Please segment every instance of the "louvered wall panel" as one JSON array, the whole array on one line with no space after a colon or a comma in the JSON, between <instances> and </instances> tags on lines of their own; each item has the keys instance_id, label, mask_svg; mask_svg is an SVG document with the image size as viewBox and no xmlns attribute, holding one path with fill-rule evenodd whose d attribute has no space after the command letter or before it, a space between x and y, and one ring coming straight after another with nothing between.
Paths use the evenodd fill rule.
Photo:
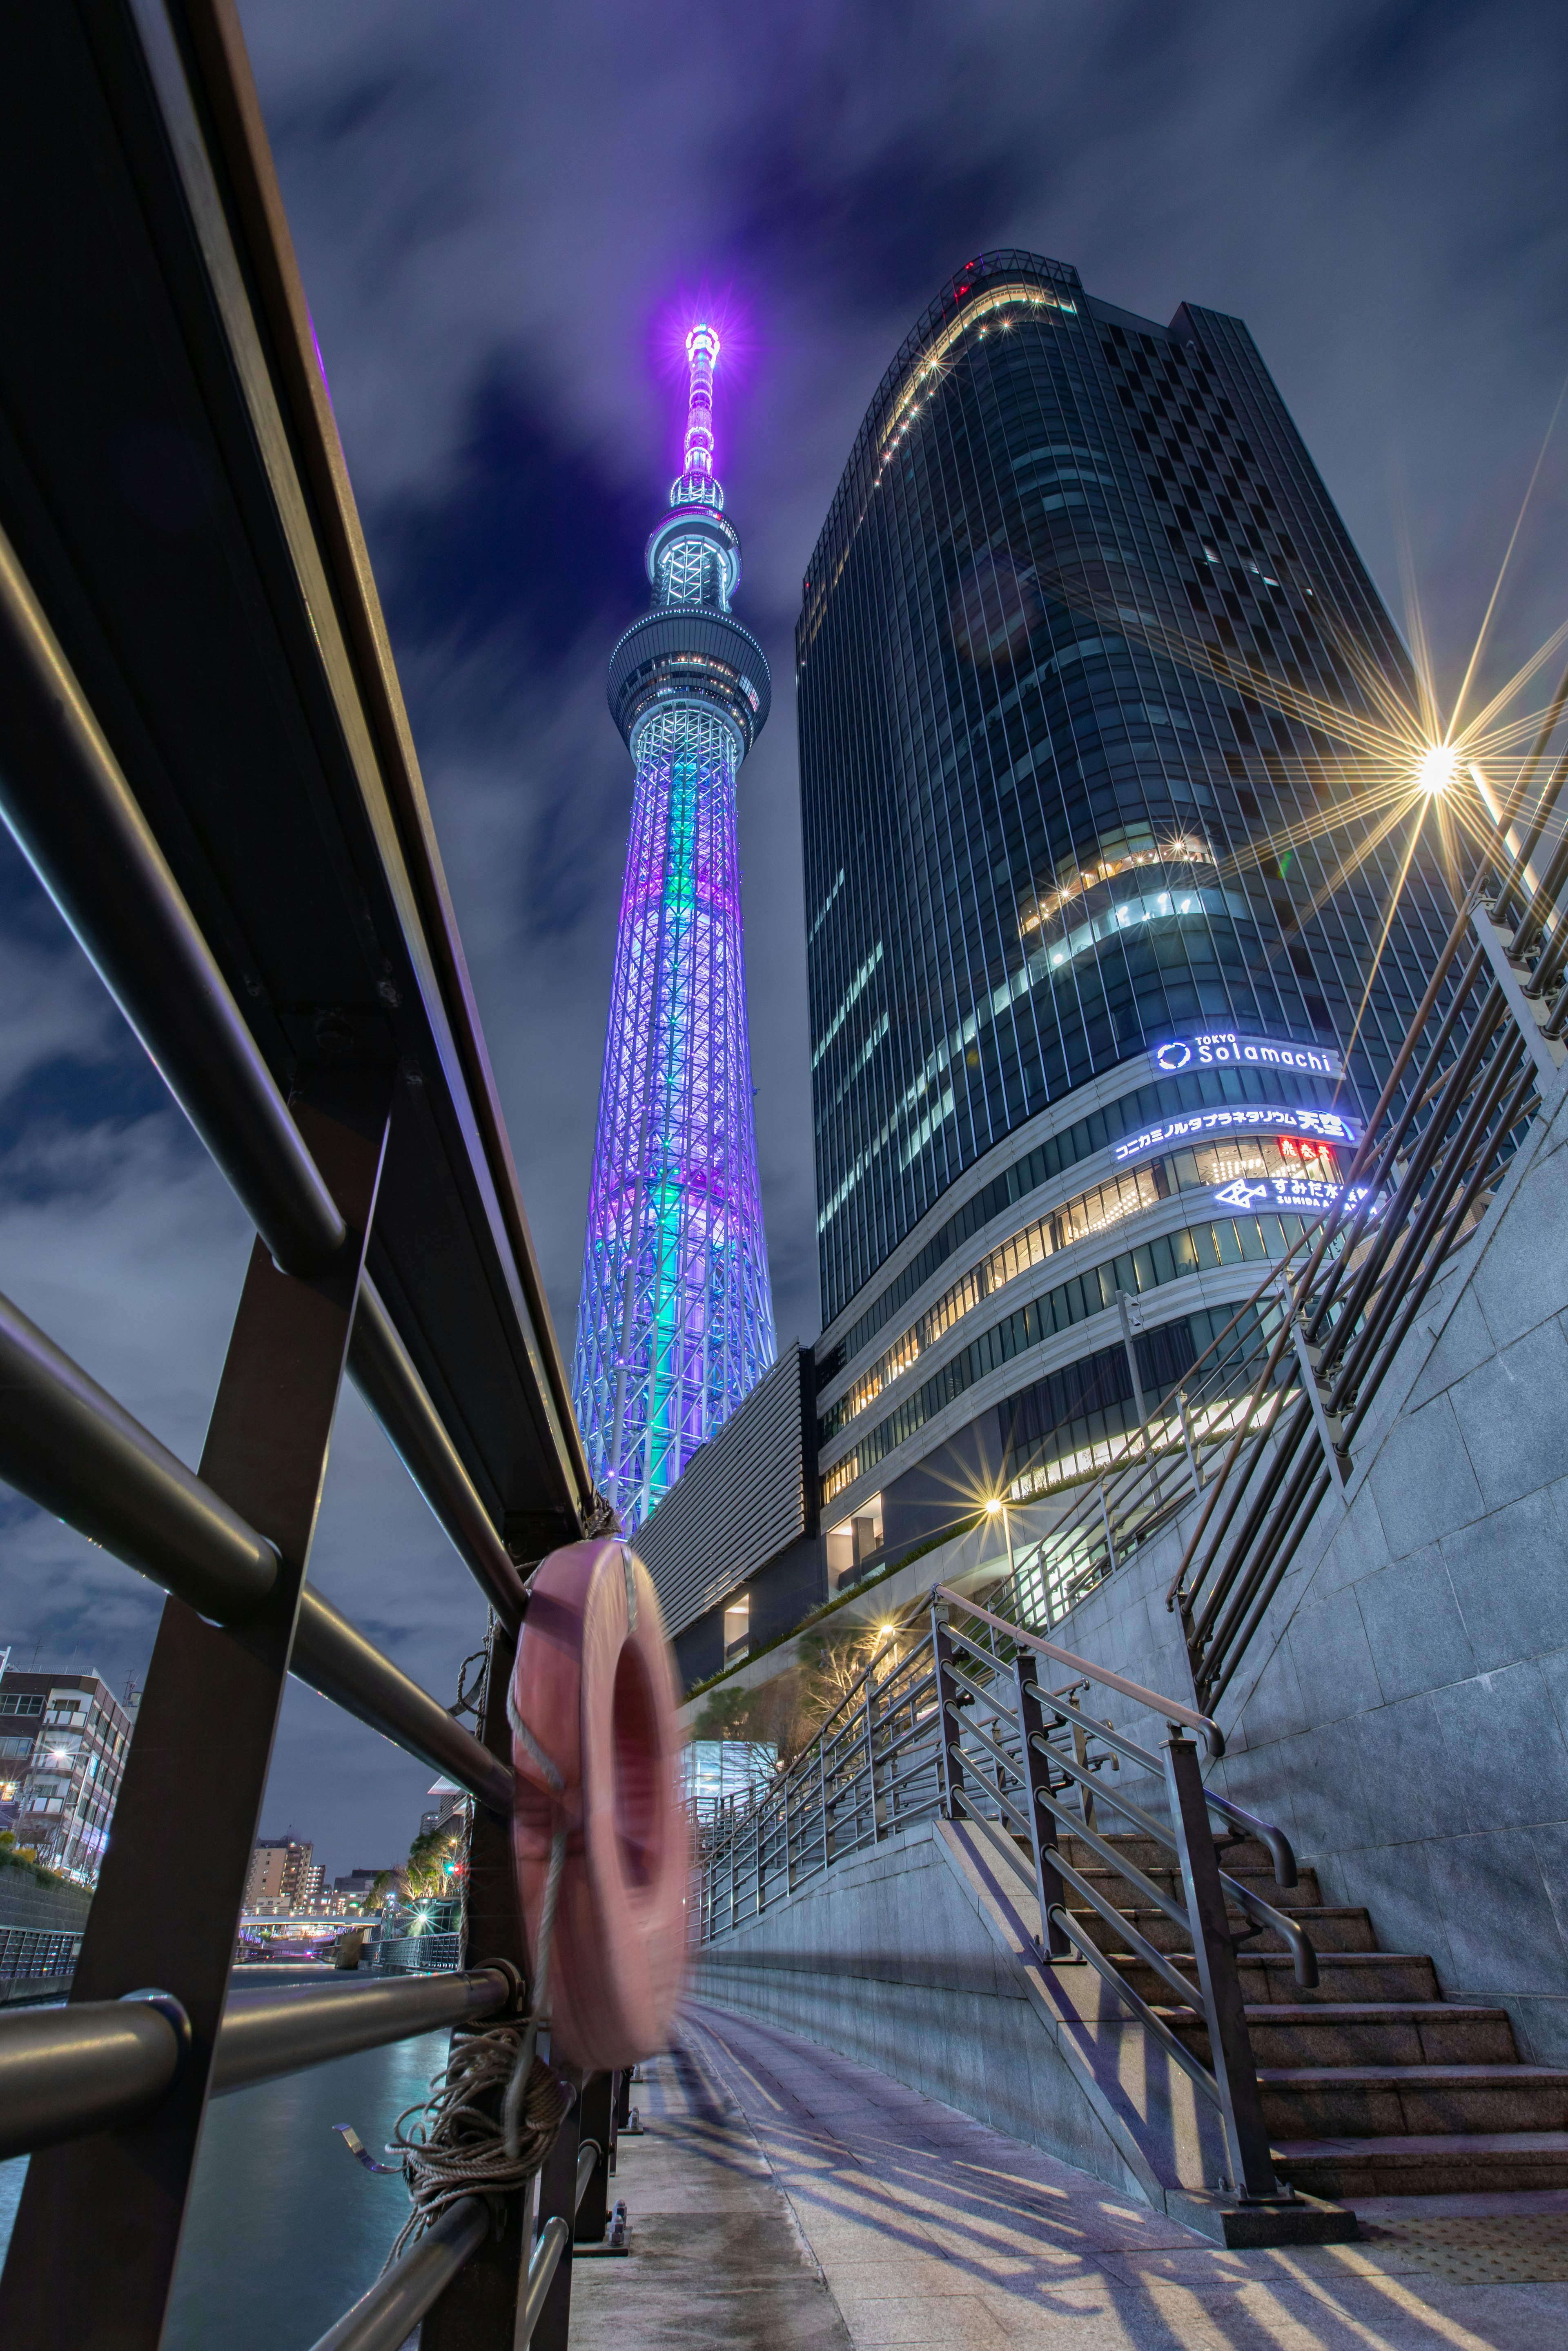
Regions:
<instances>
[{"instance_id":1,"label":"louvered wall panel","mask_svg":"<svg viewBox=\"0 0 1568 2351\"><path fill-rule=\"evenodd\" d=\"M699 1450L634 1541L653 1579L668 1633L673 1638L806 1532L808 1520L802 1382L808 1372L804 1352L791 1346L711 1441Z\"/></svg>"}]
</instances>

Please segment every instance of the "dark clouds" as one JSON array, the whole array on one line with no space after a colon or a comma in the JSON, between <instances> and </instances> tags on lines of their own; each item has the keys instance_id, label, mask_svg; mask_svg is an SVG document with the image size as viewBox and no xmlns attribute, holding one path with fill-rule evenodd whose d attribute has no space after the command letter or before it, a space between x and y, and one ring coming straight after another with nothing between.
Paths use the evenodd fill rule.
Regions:
<instances>
[{"instance_id":1,"label":"dark clouds","mask_svg":"<svg viewBox=\"0 0 1568 2351\"><path fill-rule=\"evenodd\" d=\"M979 248L1017 244L1076 262L1094 293L1164 319L1186 298L1246 318L1379 582L1397 607L1400 507L1442 666L1457 675L1568 363L1568 162L1558 119L1568 37L1561 7L1521 0L1331 0L1260 9L1254 2L817 0L685 19L626 3L519 10L497 0L242 0L242 12L340 425L385 600L537 1242L569 1351L630 784L602 692L610 646L644 601L640 554L675 464L678 394L664 349L676 290L711 286L740 329L717 395L720 468L747 553L738 608L774 664L775 715L740 786L753 1041L766 1212L781 1337L817 1328L790 642L800 580L870 392L943 278ZM0 862L0 1282L188 1458L194 1458L243 1267L246 1230L30 883ZM354 1398L341 1411L315 1562L322 1586L444 1694L479 1625L477 1604ZM425 1774L300 1693L287 1709L266 1823L316 1834L334 1869L390 1857L413 1829ZM0 1639L122 1674L144 1659L154 1607L131 1578L33 1515L15 1509L0 1525ZM1499 661L1544 637L1568 607L1563 559L1568 460L1550 463L1499 623Z\"/></svg>"}]
</instances>

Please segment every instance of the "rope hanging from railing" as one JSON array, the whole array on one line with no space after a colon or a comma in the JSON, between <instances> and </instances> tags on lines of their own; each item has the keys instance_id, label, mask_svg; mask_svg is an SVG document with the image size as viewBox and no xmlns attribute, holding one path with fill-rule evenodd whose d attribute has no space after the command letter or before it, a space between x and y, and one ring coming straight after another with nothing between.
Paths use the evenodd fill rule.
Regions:
<instances>
[{"instance_id":1,"label":"rope hanging from railing","mask_svg":"<svg viewBox=\"0 0 1568 2351\"><path fill-rule=\"evenodd\" d=\"M431 2080L432 2096L400 2114L385 2152L399 2158L413 2206L383 2265L389 2269L454 2203L475 2194L486 2199L499 2234L506 2196L522 2188L539 2171L552 2149L571 2096L567 2085L532 2052L538 2017L499 2024L457 2039L446 2067ZM519 2074L526 2051L530 2056L514 2116L504 2119L511 2085Z\"/></svg>"}]
</instances>

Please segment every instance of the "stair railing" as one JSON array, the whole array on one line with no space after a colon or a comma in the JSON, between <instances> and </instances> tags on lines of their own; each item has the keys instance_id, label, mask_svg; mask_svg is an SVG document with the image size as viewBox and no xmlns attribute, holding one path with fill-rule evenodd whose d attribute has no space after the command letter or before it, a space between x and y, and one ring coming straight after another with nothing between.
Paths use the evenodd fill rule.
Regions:
<instances>
[{"instance_id":1,"label":"stair railing","mask_svg":"<svg viewBox=\"0 0 1568 2351\"><path fill-rule=\"evenodd\" d=\"M1274 2179L1238 1966L1237 1944L1267 1928L1283 1939L1302 1988L1317 1984L1316 1954L1300 1924L1222 1869L1225 1846L1245 1836L1266 1844L1281 1887L1297 1884L1295 1859L1286 1834L1203 1784L1197 1740L1218 1759L1225 1750L1218 1726L1193 1708L1142 1687L938 1584L896 1644L881 1651L773 1785L715 1812L699 1836L700 1884L692 1905L696 1938L711 1946L852 1855L926 1817L969 1822L1014 1871L1029 1852L1041 1926L1034 1954L1043 1967L1088 1963L1217 2109L1225 2137L1232 2192L1249 2202L1288 2195ZM1124 1976L1068 1906L1071 1891L1205 2024L1210 2054L1207 2064ZM1190 1976L1062 1850L1075 1838L1131 1896L1133 1909L1160 1912L1189 1944ZM1102 1805L1173 1856L1181 1893L1170 1892L1123 1853L1098 1820ZM1157 1753L1086 1708L1084 1692L1103 1688L1165 1721L1169 1734ZM1166 1819L1112 1782L1125 1762L1165 1792ZM1063 1687L1042 1684L1041 1661L1071 1676ZM1249 1922L1236 1934L1227 1904Z\"/></svg>"}]
</instances>

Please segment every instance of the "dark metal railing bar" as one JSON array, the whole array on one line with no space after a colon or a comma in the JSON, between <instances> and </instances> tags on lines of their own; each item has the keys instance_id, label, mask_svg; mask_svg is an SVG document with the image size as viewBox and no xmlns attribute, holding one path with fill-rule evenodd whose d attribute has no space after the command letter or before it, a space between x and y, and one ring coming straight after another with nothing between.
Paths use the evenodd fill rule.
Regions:
<instances>
[{"instance_id":1,"label":"dark metal railing bar","mask_svg":"<svg viewBox=\"0 0 1568 2351\"><path fill-rule=\"evenodd\" d=\"M0 1475L31 1499L211 1621L229 1625L253 1615L272 1592L280 1568L277 1550L144 1428L10 1302L0 1298ZM291 1670L476 1794L509 1810L511 1779L469 1734L308 1587L302 1596Z\"/></svg>"},{"instance_id":2,"label":"dark metal railing bar","mask_svg":"<svg viewBox=\"0 0 1568 2351\"><path fill-rule=\"evenodd\" d=\"M1289 1316L1281 1318L1218 1472L1208 1481L1199 1513L1166 1594L1167 1610L1179 1599L1186 1613L1190 1614L1255 1468L1258 1456L1279 1419L1289 1390L1275 1376L1290 1340ZM1261 1429L1254 1426L1259 1407L1267 1394L1269 1405ZM1245 1471L1238 1477L1238 1467L1244 1454L1250 1454ZM1201 1551L1204 1562L1189 1577Z\"/></svg>"},{"instance_id":3,"label":"dark metal railing bar","mask_svg":"<svg viewBox=\"0 0 1568 2351\"><path fill-rule=\"evenodd\" d=\"M279 1266L299 1274L319 1273L344 1245L346 1226L8 540L0 530L0 699L6 710L6 758L0 770L0 814Z\"/></svg>"},{"instance_id":4,"label":"dark metal railing bar","mask_svg":"<svg viewBox=\"0 0 1568 2351\"><path fill-rule=\"evenodd\" d=\"M232 1623L251 1614L270 1593L278 1574L278 1551L170 1452L9 1301L0 1298L0 1477L51 1514L215 1622Z\"/></svg>"},{"instance_id":5,"label":"dark metal railing bar","mask_svg":"<svg viewBox=\"0 0 1568 2351\"><path fill-rule=\"evenodd\" d=\"M1200 1654L1194 1652L1195 1678L1201 1686L1211 1705L1218 1704L1240 1665L1293 1555L1293 1547L1282 1541L1273 1548L1269 1561L1258 1574L1248 1576L1234 1614L1235 1631L1221 1626ZM1304 1531L1333 1485L1333 1472L1325 1462L1319 1464L1303 1502L1298 1506L1300 1530Z\"/></svg>"},{"instance_id":6,"label":"dark metal railing bar","mask_svg":"<svg viewBox=\"0 0 1568 2351\"><path fill-rule=\"evenodd\" d=\"M522 1581L382 1298L368 1275L361 1279L350 1341L348 1369L441 1527L508 1631L517 1631L525 1604Z\"/></svg>"},{"instance_id":7,"label":"dark metal railing bar","mask_svg":"<svg viewBox=\"0 0 1568 2351\"><path fill-rule=\"evenodd\" d=\"M1354 1427L1364 1417L1386 1371L1456 1243L1458 1231L1489 1179L1493 1163L1490 1155L1474 1165L1465 1188L1457 1199L1438 1245L1431 1251L1402 1308L1400 1317L1385 1347L1380 1363L1363 1383L1346 1423ZM1496 1133L1508 1134L1522 1114L1536 1083L1536 1071L1528 1054L1511 1102L1497 1121Z\"/></svg>"},{"instance_id":8,"label":"dark metal railing bar","mask_svg":"<svg viewBox=\"0 0 1568 2351\"><path fill-rule=\"evenodd\" d=\"M1538 935L1544 938L1542 956L1531 980L1531 993L1542 994L1540 969L1556 951L1553 934L1561 919L1560 901L1564 883L1568 881L1568 836L1563 836L1558 842L1530 900L1520 914L1509 948L1511 959L1522 959ZM1554 766L1546 789L1550 802L1554 802L1568 774L1568 753L1564 753ZM1488 911L1500 926L1508 921L1504 893L1500 888ZM1545 799L1537 811L1537 828L1526 849L1526 859L1541 839L1542 810L1549 804ZM1523 864L1517 867L1523 879Z\"/></svg>"},{"instance_id":9,"label":"dark metal railing bar","mask_svg":"<svg viewBox=\"0 0 1568 2351\"><path fill-rule=\"evenodd\" d=\"M136 1995L123 2000L17 2011L0 2019L0 2160L31 2153L144 2116L166 2095L181 2070L190 2041L190 2025L180 2004L163 1996Z\"/></svg>"},{"instance_id":10,"label":"dark metal railing bar","mask_svg":"<svg viewBox=\"0 0 1568 2351\"><path fill-rule=\"evenodd\" d=\"M301 1596L290 1670L342 1708L439 1771L445 1772L492 1810L509 1817L514 1798L511 1767L494 1755L434 1698L372 1645L318 1592L308 1586Z\"/></svg>"},{"instance_id":11,"label":"dark metal railing bar","mask_svg":"<svg viewBox=\"0 0 1568 2351\"><path fill-rule=\"evenodd\" d=\"M1207 1608L1190 1620L1188 1635L1191 1656L1205 1662L1224 1653L1237 1625L1251 1607L1251 1594L1300 1511L1302 1496L1317 1475L1322 1455L1302 1449L1314 1426L1310 1409L1304 1405L1293 1415L1282 1434L1254 1506L1212 1582ZM1322 1460L1323 1475L1333 1478L1329 1465Z\"/></svg>"},{"instance_id":12,"label":"dark metal railing bar","mask_svg":"<svg viewBox=\"0 0 1568 2351\"><path fill-rule=\"evenodd\" d=\"M977 1785L985 1790L985 1801L1009 1823L1020 1836L1027 1839L1031 1834L1029 1820L1024 1810L991 1781L977 1777ZM970 1811L977 1810L977 1801L966 1786L960 1785L955 1792L956 1798L962 1801Z\"/></svg>"},{"instance_id":13,"label":"dark metal railing bar","mask_svg":"<svg viewBox=\"0 0 1568 2351\"><path fill-rule=\"evenodd\" d=\"M948 1712L959 1724L962 1737L975 1741L1014 1778L1021 1780L1023 1776L1021 1761L1009 1751L987 1731L971 1720L965 1720L965 1711L949 1702Z\"/></svg>"},{"instance_id":14,"label":"dark metal railing bar","mask_svg":"<svg viewBox=\"0 0 1568 2351\"><path fill-rule=\"evenodd\" d=\"M0 2017L0 2158L92 2134L149 2109L173 2085L190 2033L179 2004L167 1996L134 1995L120 2001L16 2011ZM496 2011L516 1990L508 1971L496 1969L353 1985L329 1982L299 1991L234 1993L226 2004L214 2057L209 2094L215 2095Z\"/></svg>"},{"instance_id":15,"label":"dark metal railing bar","mask_svg":"<svg viewBox=\"0 0 1568 2351\"><path fill-rule=\"evenodd\" d=\"M1052 1792L1040 1791L1038 1800L1074 1837L1085 1844L1148 1906L1162 1909L1180 1929L1191 1935L1191 1919L1184 1903L1165 1893L1134 1863L1117 1854L1113 1846L1077 1812ZM1127 1801L1092 1784L1089 1774L1075 1771L1073 1776L1094 1796L1124 1813ZM1179 1848L1174 1837L1156 1830L1150 1832L1179 1855ZM1136 1817L1136 1806L1128 1816Z\"/></svg>"},{"instance_id":16,"label":"dark metal railing bar","mask_svg":"<svg viewBox=\"0 0 1568 2351\"><path fill-rule=\"evenodd\" d=\"M14 2327L84 2344L111 2333L125 2351L155 2351L162 2336L233 1958L245 1877L262 1804L349 1340L354 1300L382 1165L395 1074L390 1068L303 1069L291 1112L341 1211L351 1242L308 1284L280 1271L259 1239L253 1247L197 1473L242 1518L276 1543L283 1562L276 1584L240 1637L208 1625L175 1597L165 1603L71 1996L73 2006L116 1997L131 1982L159 1984L178 1998L192 2020L192 2053L169 2094L144 2117L32 2157L6 2259L4 2290ZM136 2247L134 2294L120 2270L77 2260L82 2213L104 2207L112 2203L118 2243ZM198 1823L204 1865L194 1875L170 1822Z\"/></svg>"},{"instance_id":17,"label":"dark metal railing bar","mask_svg":"<svg viewBox=\"0 0 1568 2351\"><path fill-rule=\"evenodd\" d=\"M1477 1086L1457 1133L1444 1153L1440 1169L1433 1159L1416 1180L1430 1173L1433 1180L1412 1217L1402 1258L1402 1270L1420 1265L1431 1233L1444 1215L1449 1186L1446 1171L1455 1162L1461 1168L1469 1159L1479 1135L1490 1126L1496 1107L1520 1059L1528 1050L1525 1039L1512 1023L1488 1066L1484 1082ZM1354 1392L1357 1367L1372 1358L1401 1301L1397 1285L1391 1283L1345 1347L1333 1386L1334 1398ZM1529 1079L1533 1086L1535 1076L1532 1063Z\"/></svg>"},{"instance_id":18,"label":"dark metal railing bar","mask_svg":"<svg viewBox=\"0 0 1568 2351\"><path fill-rule=\"evenodd\" d=\"M1198 1575L1183 1597L1189 1652L1196 1656L1218 1636L1218 1628L1234 1614L1233 1589L1242 1572L1249 1544L1273 1508L1281 1485L1291 1476L1303 1436L1314 1426L1309 1399L1297 1394L1287 1409L1283 1402L1264 1434L1275 1441L1244 1482L1238 1478L1235 1492ZM1242 1513L1239 1531L1231 1531L1234 1520ZM1221 1558L1220 1548L1228 1536L1228 1545ZM1202 1605L1195 1607L1193 1602L1201 1593Z\"/></svg>"},{"instance_id":19,"label":"dark metal railing bar","mask_svg":"<svg viewBox=\"0 0 1568 2351\"><path fill-rule=\"evenodd\" d=\"M1112 1960L1077 1924L1064 1905L1053 1906L1051 1915L1082 1956L1129 2006L1140 2022L1218 2107L1223 2103L1217 2078L1180 2040L1151 2005L1124 1978ZM1205 2021L1197 1985L1184 1984L1184 2004L1193 2011L1201 2023Z\"/></svg>"},{"instance_id":20,"label":"dark metal railing bar","mask_svg":"<svg viewBox=\"0 0 1568 2351\"><path fill-rule=\"evenodd\" d=\"M1132 1954L1154 1969L1186 2001L1191 2001L1194 1987L1182 1976L1171 1959L1146 1938L1132 1921L1069 1863L1053 1842L1049 1857L1065 1883L1080 1895L1128 1945ZM1191 1924L1184 1914L1176 1923L1191 1937Z\"/></svg>"},{"instance_id":21,"label":"dark metal railing bar","mask_svg":"<svg viewBox=\"0 0 1568 2351\"><path fill-rule=\"evenodd\" d=\"M485 2199L473 2195L452 2205L408 2251L313 2346L313 2351L397 2351L487 2237L492 2224Z\"/></svg>"},{"instance_id":22,"label":"dark metal railing bar","mask_svg":"<svg viewBox=\"0 0 1568 2351\"><path fill-rule=\"evenodd\" d=\"M1180 1851L1173 1831L1089 1766L1082 1764L1040 1733L1032 1736L1030 1745L1080 1785L1099 1803L1103 1802L1134 1823L1137 1831L1175 1853ZM1124 1865L1118 1857L1115 1864L1119 1870ZM1077 1818L1064 1812L1062 1818Z\"/></svg>"},{"instance_id":23,"label":"dark metal railing bar","mask_svg":"<svg viewBox=\"0 0 1568 2351\"><path fill-rule=\"evenodd\" d=\"M993 1712L1007 1719L1012 1719L1013 1708L1007 1700L997 1698L956 1664L953 1667L953 1678L959 1687L966 1692L976 1704L985 1706ZM958 1640L962 1637L955 1633L955 1640Z\"/></svg>"},{"instance_id":24,"label":"dark metal railing bar","mask_svg":"<svg viewBox=\"0 0 1568 2351\"><path fill-rule=\"evenodd\" d=\"M519 2308L515 2338L518 2351L527 2351L536 2327L562 2253L570 2239L570 2229L566 2220L557 2213L547 2220L536 2241L528 2264L527 2289Z\"/></svg>"},{"instance_id":25,"label":"dark metal railing bar","mask_svg":"<svg viewBox=\"0 0 1568 2351\"><path fill-rule=\"evenodd\" d=\"M1319 1981L1316 1949L1299 1923L1221 1870L1218 1882L1227 1896L1258 1924L1280 1935L1290 1948L1296 1983L1303 1989L1315 1989Z\"/></svg>"},{"instance_id":26,"label":"dark metal railing bar","mask_svg":"<svg viewBox=\"0 0 1568 2351\"><path fill-rule=\"evenodd\" d=\"M1283 1831L1206 1787L1205 1795L1208 1809L1242 1826L1245 1832L1266 1845L1273 1864L1276 1884L1287 1890L1299 1884L1298 1867L1292 1846Z\"/></svg>"},{"instance_id":27,"label":"dark metal railing bar","mask_svg":"<svg viewBox=\"0 0 1568 2351\"><path fill-rule=\"evenodd\" d=\"M214 2061L212 2093L217 2096L348 2055L491 2014L505 2007L517 1987L511 1970L495 1966L446 1974L347 1984L329 1982L295 1991L235 1991L226 2003Z\"/></svg>"},{"instance_id":28,"label":"dark metal railing bar","mask_svg":"<svg viewBox=\"0 0 1568 2351\"><path fill-rule=\"evenodd\" d=\"M1495 847L1506 848L1506 824L1517 818L1568 699L1568 674L1566 671L1552 698L1535 741L1503 806L1503 816L1496 828ZM1522 876L1553 808L1568 761L1566 758L1543 790L1527 830L1501 878L1496 902L1500 922Z\"/></svg>"},{"instance_id":29,"label":"dark metal railing bar","mask_svg":"<svg viewBox=\"0 0 1568 2351\"><path fill-rule=\"evenodd\" d=\"M1101 1740L1160 1778L1164 1771L1160 1760L1125 1732L1087 1713L1074 1704L1041 1688L1033 1693L1043 1713L1051 1713L1056 1719L1055 1725L1046 1725L1047 1735L1055 1727L1082 1729L1085 1736Z\"/></svg>"},{"instance_id":30,"label":"dark metal railing bar","mask_svg":"<svg viewBox=\"0 0 1568 2351\"><path fill-rule=\"evenodd\" d=\"M1418 1137L1391 1206L1406 1201L1419 1201L1421 1188L1445 1147L1444 1139L1458 1104L1468 1097L1488 1044L1500 1019L1511 1023L1500 988L1494 981L1466 1039L1434 1111ZM1368 1296L1406 1229L1408 1219L1405 1215L1385 1213L1373 1232L1371 1249L1355 1272L1343 1302L1333 1281L1316 1306L1308 1339L1314 1342L1331 1308L1340 1308L1339 1328L1354 1327ZM1397 1144L1393 1137L1385 1156L1391 1165Z\"/></svg>"}]
</instances>

